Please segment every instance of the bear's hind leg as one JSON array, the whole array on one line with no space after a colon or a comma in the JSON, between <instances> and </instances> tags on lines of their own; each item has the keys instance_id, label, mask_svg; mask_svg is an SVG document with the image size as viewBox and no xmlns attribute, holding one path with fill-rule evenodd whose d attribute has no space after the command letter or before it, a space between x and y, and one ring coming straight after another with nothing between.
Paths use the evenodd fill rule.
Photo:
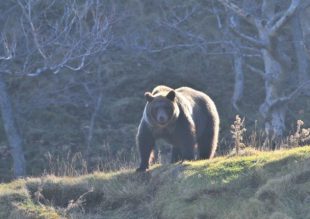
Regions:
<instances>
[{"instance_id":1,"label":"bear's hind leg","mask_svg":"<svg viewBox=\"0 0 310 219\"><path fill-rule=\"evenodd\" d=\"M182 148L176 147L174 146L172 149L171 163L175 163L179 161L188 160L194 160L194 152L193 147L189 146L181 147Z\"/></svg>"},{"instance_id":2,"label":"bear's hind leg","mask_svg":"<svg viewBox=\"0 0 310 219\"><path fill-rule=\"evenodd\" d=\"M182 160L194 160L194 148L195 144L193 143L189 143L191 144L185 145L181 148L181 152Z\"/></svg>"},{"instance_id":3,"label":"bear's hind leg","mask_svg":"<svg viewBox=\"0 0 310 219\"><path fill-rule=\"evenodd\" d=\"M214 157L215 151L217 147L218 137L218 132L217 134L216 130L208 129L206 133L199 138L197 139L198 147L198 159L209 159Z\"/></svg>"},{"instance_id":4,"label":"bear's hind leg","mask_svg":"<svg viewBox=\"0 0 310 219\"><path fill-rule=\"evenodd\" d=\"M182 160L181 151L180 152L179 148L175 147L172 147L171 162L171 163L175 163L181 160Z\"/></svg>"}]
</instances>

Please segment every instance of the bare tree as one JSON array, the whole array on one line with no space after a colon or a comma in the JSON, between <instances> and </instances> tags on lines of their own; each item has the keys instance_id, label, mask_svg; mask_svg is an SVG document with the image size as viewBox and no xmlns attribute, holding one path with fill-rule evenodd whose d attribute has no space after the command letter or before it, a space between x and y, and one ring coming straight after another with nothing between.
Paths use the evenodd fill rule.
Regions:
<instances>
[{"instance_id":1,"label":"bare tree","mask_svg":"<svg viewBox=\"0 0 310 219\"><path fill-rule=\"evenodd\" d=\"M281 137L286 129L285 124L288 103L302 93L308 93L309 83L309 59L304 42L305 41L301 24L301 13L310 5L308 1L302 0L280 1L276 0L248 1L238 1L216 0L226 8L224 12L215 1L205 2L204 7L198 2L193 2L176 5L167 1L161 1L163 18L157 23L174 33L171 41L158 39L154 47L151 40L145 41L144 48L152 53L162 52L168 50L193 50L209 56L220 55L232 55L232 67L235 73L235 83L232 98L232 106L240 112L239 104L244 95L244 74L248 71L256 73L262 78L264 85L265 100L260 106L258 111L263 120L266 133L271 137ZM191 24L193 17L204 14L205 24L205 28L214 28L214 18L216 19L218 30L222 33L222 37L213 38L212 34L219 34L214 31L205 32L201 29L185 25ZM195 20L194 25L201 25L201 21Z\"/></svg>"},{"instance_id":2,"label":"bare tree","mask_svg":"<svg viewBox=\"0 0 310 219\"><path fill-rule=\"evenodd\" d=\"M12 107L11 101L9 97L5 82L3 78L3 74L0 74L0 107L2 119L7 138L10 144L11 150L10 150L13 158L14 164L13 162L14 175L17 177L24 176L25 174L25 159L22 146L23 142L22 138L17 127Z\"/></svg>"},{"instance_id":3,"label":"bare tree","mask_svg":"<svg viewBox=\"0 0 310 219\"><path fill-rule=\"evenodd\" d=\"M292 0L286 9L280 5L282 10L279 10L279 4L275 1L266 0L262 1L261 6L257 5L257 10L259 7L259 13L255 13L251 11L237 5L230 1L224 0L217 0L231 11L256 30L256 36L245 33L241 31L240 26L236 25L232 19L230 26L233 33L256 49L260 50L261 55L264 65L264 69L258 69L252 66L248 65L250 69L261 74L264 80L265 96L265 100L260 107L260 113L264 119L265 129L266 133L273 136L278 137L282 136L285 129L286 108L288 101L297 96L303 88L307 86L309 82L298 83L295 88L289 94L287 90L286 91L285 78L289 74L294 73L291 68L290 57L281 50L285 44L280 42L281 36L281 29L284 27L288 20L295 16L298 8L301 4L301 0ZM306 60L299 59L299 65L304 67ZM305 78L305 73L300 72L302 78ZM294 37L300 40L300 35ZM235 83L239 83L237 79Z\"/></svg>"},{"instance_id":4,"label":"bare tree","mask_svg":"<svg viewBox=\"0 0 310 219\"><path fill-rule=\"evenodd\" d=\"M110 17L106 16L102 1L96 0L87 0L78 2L73 0L63 1L41 1L31 0L27 1L17 0L7 6L3 12L1 18L2 23L4 24L1 31L2 53L0 57L0 80L1 114L7 137L14 163L14 176L19 177L25 175L25 161L23 151L23 139L18 130L15 119L14 111L10 100L10 96L5 87L6 77L17 76L29 76L33 77L46 73L51 73L58 74L61 70L74 71L79 71L89 64L92 56L100 54L105 51L111 39L110 32Z\"/></svg>"}]
</instances>

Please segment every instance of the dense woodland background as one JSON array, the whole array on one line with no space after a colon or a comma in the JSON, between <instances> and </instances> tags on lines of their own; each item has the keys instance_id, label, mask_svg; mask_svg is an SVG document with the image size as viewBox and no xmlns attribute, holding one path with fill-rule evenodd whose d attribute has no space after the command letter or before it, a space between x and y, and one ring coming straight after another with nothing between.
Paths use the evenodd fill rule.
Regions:
<instances>
[{"instance_id":1,"label":"dense woodland background","mask_svg":"<svg viewBox=\"0 0 310 219\"><path fill-rule=\"evenodd\" d=\"M249 143L253 132L262 134L262 139L267 137L277 142L296 130L296 120L301 119L309 128L310 118L310 62L310 0L257 0L253 1L239 0L232 1L220 0L202 1L198 0L180 1L173 0L145 1L139 0L121 1L78 0L54 1L32 0L12 0L0 2L0 102L2 119L0 123L0 181L6 181L14 176L33 175L48 173L62 174L66 165L85 172L100 169L118 168L137 161L137 151L135 145L135 135L145 102L143 94L161 83L172 87L187 86L207 92L214 100L221 116L221 129L219 154L229 150L233 141L229 131L237 113L245 119Z\"/></svg>"}]
</instances>

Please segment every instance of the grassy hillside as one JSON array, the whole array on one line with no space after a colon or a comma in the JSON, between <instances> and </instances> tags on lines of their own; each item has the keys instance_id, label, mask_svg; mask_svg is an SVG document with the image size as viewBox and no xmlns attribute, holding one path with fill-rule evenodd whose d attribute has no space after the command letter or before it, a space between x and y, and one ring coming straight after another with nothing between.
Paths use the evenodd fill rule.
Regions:
<instances>
[{"instance_id":1,"label":"grassy hillside","mask_svg":"<svg viewBox=\"0 0 310 219\"><path fill-rule=\"evenodd\" d=\"M132 170L126 170L110 173L97 173L75 177L62 177L46 176L39 178L27 178L0 185L0 218L125 218L129 219L140 218L176 218L180 219L197 218L280 218L298 218L303 219L310 218L310 146L272 152L260 152L248 149L244 156L231 156L219 157L209 161L186 162L182 164L155 166L146 173L136 173Z\"/></svg>"}]
</instances>

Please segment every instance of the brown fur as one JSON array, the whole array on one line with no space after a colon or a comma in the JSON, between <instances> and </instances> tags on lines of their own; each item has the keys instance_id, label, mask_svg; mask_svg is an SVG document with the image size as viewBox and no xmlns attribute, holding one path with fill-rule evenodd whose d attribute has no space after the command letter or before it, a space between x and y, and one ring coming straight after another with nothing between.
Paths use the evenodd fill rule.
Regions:
<instances>
[{"instance_id":1,"label":"brown fur","mask_svg":"<svg viewBox=\"0 0 310 219\"><path fill-rule=\"evenodd\" d=\"M152 93L147 92L145 95L148 102L145 107L144 112L139 127L137 138L137 143L139 148L141 159L141 164L137 171L143 171L148 168L148 163L151 152L155 146L156 139L162 138L173 145L171 162L175 162L179 160L190 160L194 159L194 148L197 144L199 155L198 159L208 159L214 156L218 141L219 125L219 118L216 107L211 98L204 93L187 87L182 87L175 90L169 87L161 85L154 88ZM166 109L172 109L174 114L171 114L168 122L163 125L159 124L156 119L152 118L151 112L152 108L158 106L159 102Z\"/></svg>"}]
</instances>

